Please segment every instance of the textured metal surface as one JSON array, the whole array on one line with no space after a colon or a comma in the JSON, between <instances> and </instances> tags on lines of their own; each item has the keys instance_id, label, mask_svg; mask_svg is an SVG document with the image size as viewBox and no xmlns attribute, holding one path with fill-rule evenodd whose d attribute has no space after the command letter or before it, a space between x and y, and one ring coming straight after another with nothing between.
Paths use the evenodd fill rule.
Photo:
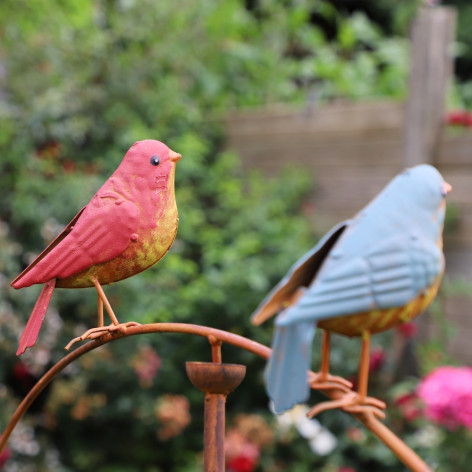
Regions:
<instances>
[{"instance_id":1,"label":"textured metal surface","mask_svg":"<svg viewBox=\"0 0 472 472\"><path fill-rule=\"evenodd\" d=\"M211 393L227 395L235 389L241 382L245 376L246 366L235 364L227 364L199 362L187 362L186 367L187 375L194 386L206 393Z\"/></svg>"}]
</instances>

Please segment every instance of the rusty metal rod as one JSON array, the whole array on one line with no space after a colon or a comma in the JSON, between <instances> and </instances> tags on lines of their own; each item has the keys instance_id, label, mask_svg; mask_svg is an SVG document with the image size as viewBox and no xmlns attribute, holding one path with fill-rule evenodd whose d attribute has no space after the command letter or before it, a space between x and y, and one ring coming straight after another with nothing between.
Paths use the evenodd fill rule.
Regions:
<instances>
[{"instance_id":1,"label":"rusty metal rod","mask_svg":"<svg viewBox=\"0 0 472 472\"><path fill-rule=\"evenodd\" d=\"M63 369L83 355L92 350L110 341L102 339L98 340L82 345L64 357L42 376L21 402L7 425L0 438L0 454L2 453L14 428L38 396L44 389Z\"/></svg>"},{"instance_id":2,"label":"rusty metal rod","mask_svg":"<svg viewBox=\"0 0 472 472\"><path fill-rule=\"evenodd\" d=\"M411 471L418 472L433 472L431 468L397 436L383 423L372 415L366 415L365 421L362 421L368 429L369 429L387 445L392 451Z\"/></svg>"},{"instance_id":3,"label":"rusty metal rod","mask_svg":"<svg viewBox=\"0 0 472 472\"><path fill-rule=\"evenodd\" d=\"M5 429L0 439L0 455L3 450L15 426L33 402L41 392L52 380L58 374L69 364L88 352L102 345L124 337L153 333L181 333L201 336L208 338L212 336L221 341L241 348L267 359L272 351L269 347L235 334L209 327L191 324L177 323L154 323L150 324L127 327L125 333L117 331L112 334L106 334L83 345L73 351L62 359L49 370L43 376L35 385L20 404ZM377 418L359 414L351 414L377 436L398 458L403 463L414 472L432 472L429 466L399 438L382 423ZM339 396L334 392L326 391L325 395L335 400Z\"/></svg>"},{"instance_id":4,"label":"rusty metal rod","mask_svg":"<svg viewBox=\"0 0 472 472\"><path fill-rule=\"evenodd\" d=\"M224 448L225 430L225 408L227 395L233 391L240 384L244 377L246 372L246 367L242 365L232 364L197 362L186 362L186 371L191 383L205 394L204 401L204 472L225 472L225 452Z\"/></svg>"},{"instance_id":5,"label":"rusty metal rod","mask_svg":"<svg viewBox=\"0 0 472 472\"><path fill-rule=\"evenodd\" d=\"M225 472L225 466L224 439L225 433L225 411L226 395L218 394L205 393L204 406L204 472Z\"/></svg>"}]
</instances>

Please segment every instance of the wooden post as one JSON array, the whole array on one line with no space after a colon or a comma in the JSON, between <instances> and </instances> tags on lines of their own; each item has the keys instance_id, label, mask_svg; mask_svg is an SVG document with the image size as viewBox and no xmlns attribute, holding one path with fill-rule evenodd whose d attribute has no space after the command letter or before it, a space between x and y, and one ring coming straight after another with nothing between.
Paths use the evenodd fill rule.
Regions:
<instances>
[{"instance_id":1,"label":"wooden post","mask_svg":"<svg viewBox=\"0 0 472 472\"><path fill-rule=\"evenodd\" d=\"M456 12L454 8L448 7L422 7L414 21L412 30L411 63L409 85L409 96L406 109L405 130L405 165L410 166L422 163L433 163L444 118L444 106L448 83L453 71L453 57L452 44L455 36Z\"/></svg>"},{"instance_id":2,"label":"wooden post","mask_svg":"<svg viewBox=\"0 0 472 472\"><path fill-rule=\"evenodd\" d=\"M424 163L434 164L444 120L445 102L448 84L453 72L453 55L452 44L455 38L456 18L456 9L449 7L432 7L422 6L419 11L412 25L411 52L409 86L409 95L406 106L405 127L405 166L411 166ZM428 319L424 316L419 316L414 320L419 330L418 340L407 339L397 334L396 349L393 355L399 365L416 342L428 339ZM408 374L418 374L416 364L409 364L408 369Z\"/></svg>"}]
</instances>

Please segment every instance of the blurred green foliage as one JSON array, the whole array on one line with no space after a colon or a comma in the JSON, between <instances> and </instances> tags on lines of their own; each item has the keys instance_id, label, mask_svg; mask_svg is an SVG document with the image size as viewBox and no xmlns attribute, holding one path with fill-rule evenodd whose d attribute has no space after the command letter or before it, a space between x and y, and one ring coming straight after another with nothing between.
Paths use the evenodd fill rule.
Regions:
<instances>
[{"instance_id":1,"label":"blurred green foliage","mask_svg":"<svg viewBox=\"0 0 472 472\"><path fill-rule=\"evenodd\" d=\"M16 292L8 284L66 224L114 170L134 140L158 138L183 155L176 169L176 192L180 218L179 234L169 254L153 269L105 289L120 320L142 322L172 321L202 324L234 332L269 345L272 325L255 329L247 322L250 313L289 266L317 240L302 210L305 195L314 183L289 161L283 174L274 180L240 168L238 157L224 148L224 129L220 120L230 109L285 102L297 104L335 98L363 99L380 96L405 97L408 52L404 37L386 36L364 13L342 14L329 2L256 2L204 0L171 3L148 0L37 0L33 2L3 0L0 10L0 245L0 355L0 423L2 430L18 403L45 369L64 355L63 345L96 322L96 295L93 290L56 291L37 345L19 360L15 356L17 339L40 291L38 286ZM181 335L161 335L122 340L103 347L68 368L33 405L10 442L11 460L4 465L10 471L190 472L201 469L202 431L202 395L186 380L184 361L211 359L208 341ZM354 422L342 414L323 415L322 423L339 437L335 455L315 454L299 433L278 434L265 443L258 470L274 471L336 470L345 464L367 470L399 471L396 457L366 432L362 447L346 433ZM229 418L240 412L257 414L275 432L277 423L268 411L262 379L263 360L224 345L223 360L248 365L248 376L228 403ZM358 342L335 339L331 365L337 374L348 375L356 371ZM385 344L390 335L375 342Z\"/></svg>"}]
</instances>

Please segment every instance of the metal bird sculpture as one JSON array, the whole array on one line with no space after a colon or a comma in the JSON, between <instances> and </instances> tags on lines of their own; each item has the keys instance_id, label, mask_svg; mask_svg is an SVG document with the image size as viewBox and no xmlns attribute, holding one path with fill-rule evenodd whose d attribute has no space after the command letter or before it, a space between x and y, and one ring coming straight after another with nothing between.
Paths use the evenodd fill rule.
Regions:
<instances>
[{"instance_id":1,"label":"metal bird sculpture","mask_svg":"<svg viewBox=\"0 0 472 472\"><path fill-rule=\"evenodd\" d=\"M329 375L329 333L333 332L347 336L361 336L363 345L359 369L359 391L346 395L339 401L325 402L324 406L312 409L312 415L331 408L341 407L348 411L370 411L382 415L383 402L367 396L370 336L412 319L424 310L436 295L445 266L442 248L442 231L445 212L445 196L452 189L433 166L421 165L406 170L394 178L378 196L352 219L339 224L326 234L317 245L292 266L287 274L263 301L252 316L252 322L258 325L277 313L271 355L265 373L266 389L278 414L308 400L310 388L336 388L337 378ZM317 326L325 330L320 372L317 377L308 378L311 355L311 345ZM337 387L346 389L340 381Z\"/></svg>"},{"instance_id":2,"label":"metal bird sculpture","mask_svg":"<svg viewBox=\"0 0 472 472\"><path fill-rule=\"evenodd\" d=\"M167 252L175 239L178 223L178 215L174 190L175 164L182 157L159 141L145 140L135 143L128 151L120 165L90 201L49 245L10 285L17 289L37 284L45 284L19 341L18 356L35 344L43 320L55 287L68 288L95 287L98 293L99 321L97 328L93 328L71 342L101 335L116 330L122 330L136 322L119 323L101 287L134 275L156 264ZM103 305L112 321L111 326L103 326Z\"/></svg>"}]
</instances>

